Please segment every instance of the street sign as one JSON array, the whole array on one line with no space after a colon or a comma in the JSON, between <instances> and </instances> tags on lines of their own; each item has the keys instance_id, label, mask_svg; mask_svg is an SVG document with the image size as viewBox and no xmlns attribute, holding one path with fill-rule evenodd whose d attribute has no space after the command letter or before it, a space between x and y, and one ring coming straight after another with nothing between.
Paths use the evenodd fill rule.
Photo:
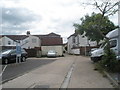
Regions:
<instances>
[{"instance_id":1,"label":"street sign","mask_svg":"<svg viewBox=\"0 0 120 90\"><path fill-rule=\"evenodd\" d=\"M16 45L16 53L19 58L21 55L21 48L20 43L17 42Z\"/></svg>"},{"instance_id":2,"label":"street sign","mask_svg":"<svg viewBox=\"0 0 120 90\"><path fill-rule=\"evenodd\" d=\"M20 46L16 46L16 50L17 56L19 56L20 58L21 54L21 47Z\"/></svg>"}]
</instances>

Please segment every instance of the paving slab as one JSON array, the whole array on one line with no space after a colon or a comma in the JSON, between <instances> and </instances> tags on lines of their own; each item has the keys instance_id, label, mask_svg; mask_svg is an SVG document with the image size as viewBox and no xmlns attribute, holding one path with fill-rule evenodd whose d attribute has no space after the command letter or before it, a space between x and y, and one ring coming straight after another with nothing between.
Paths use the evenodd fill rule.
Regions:
<instances>
[{"instance_id":1,"label":"paving slab","mask_svg":"<svg viewBox=\"0 0 120 90\"><path fill-rule=\"evenodd\" d=\"M75 67L72 74L70 82L68 87L71 88L113 88L113 87L110 83L110 81L106 78L104 78L102 74L97 71L94 70L94 66L90 59L87 57L78 56L76 61L75 63Z\"/></svg>"}]
</instances>

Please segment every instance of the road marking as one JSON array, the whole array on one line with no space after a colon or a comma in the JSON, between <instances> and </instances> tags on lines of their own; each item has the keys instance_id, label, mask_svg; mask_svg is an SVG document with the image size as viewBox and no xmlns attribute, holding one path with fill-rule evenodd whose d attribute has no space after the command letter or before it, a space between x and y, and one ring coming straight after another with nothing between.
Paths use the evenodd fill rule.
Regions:
<instances>
[{"instance_id":1,"label":"road marking","mask_svg":"<svg viewBox=\"0 0 120 90\"><path fill-rule=\"evenodd\" d=\"M67 88L69 84L73 70L75 66L75 60L72 65L65 78L60 88Z\"/></svg>"},{"instance_id":2,"label":"road marking","mask_svg":"<svg viewBox=\"0 0 120 90\"><path fill-rule=\"evenodd\" d=\"M5 66L0 74L0 78L1 77L7 66L6 64Z\"/></svg>"}]
</instances>

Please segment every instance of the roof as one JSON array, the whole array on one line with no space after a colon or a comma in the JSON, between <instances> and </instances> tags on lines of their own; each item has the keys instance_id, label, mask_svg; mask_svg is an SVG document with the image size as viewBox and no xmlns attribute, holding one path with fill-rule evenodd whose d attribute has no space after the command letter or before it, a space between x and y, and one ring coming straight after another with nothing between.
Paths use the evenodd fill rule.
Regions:
<instances>
[{"instance_id":1,"label":"roof","mask_svg":"<svg viewBox=\"0 0 120 90\"><path fill-rule=\"evenodd\" d=\"M52 32L53 33L51 33L44 35L33 35L38 37L40 37L38 38L47 37L61 37L61 36Z\"/></svg>"},{"instance_id":2,"label":"roof","mask_svg":"<svg viewBox=\"0 0 120 90\"><path fill-rule=\"evenodd\" d=\"M53 33L46 34L49 36L59 37L61 36L57 34L52 32Z\"/></svg>"},{"instance_id":3,"label":"roof","mask_svg":"<svg viewBox=\"0 0 120 90\"><path fill-rule=\"evenodd\" d=\"M46 46L55 45L63 45L63 41L61 37L62 36L55 33L51 32L53 33L51 33L44 35L33 35L38 37L42 40L41 41L42 46Z\"/></svg>"},{"instance_id":4,"label":"roof","mask_svg":"<svg viewBox=\"0 0 120 90\"><path fill-rule=\"evenodd\" d=\"M42 35L34 35L32 36L36 36L40 38L41 40L41 45L44 46L57 45L62 45L63 43L63 41L60 35L53 33L48 33L50 34ZM22 40L28 37L27 35L1 35L1 37L4 37L5 36L15 41L16 40Z\"/></svg>"},{"instance_id":5,"label":"roof","mask_svg":"<svg viewBox=\"0 0 120 90\"><path fill-rule=\"evenodd\" d=\"M111 31L106 35L106 37L111 38L117 37L118 35L118 30L120 29L116 29Z\"/></svg>"},{"instance_id":6,"label":"roof","mask_svg":"<svg viewBox=\"0 0 120 90\"><path fill-rule=\"evenodd\" d=\"M75 33L71 35L66 39L68 39L73 36L77 36L79 34Z\"/></svg>"},{"instance_id":7,"label":"roof","mask_svg":"<svg viewBox=\"0 0 120 90\"><path fill-rule=\"evenodd\" d=\"M5 36L15 41L16 40L22 40L28 37L27 35L2 35L3 38Z\"/></svg>"},{"instance_id":8,"label":"roof","mask_svg":"<svg viewBox=\"0 0 120 90\"><path fill-rule=\"evenodd\" d=\"M57 45L63 45L63 41L62 38L58 37L43 37L42 39L41 37L41 42L42 46L46 46Z\"/></svg>"}]
</instances>

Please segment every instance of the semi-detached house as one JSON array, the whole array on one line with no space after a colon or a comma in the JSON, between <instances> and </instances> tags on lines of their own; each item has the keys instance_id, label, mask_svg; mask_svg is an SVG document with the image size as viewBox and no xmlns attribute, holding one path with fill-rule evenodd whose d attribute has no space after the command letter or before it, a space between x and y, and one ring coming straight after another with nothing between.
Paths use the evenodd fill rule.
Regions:
<instances>
[{"instance_id":1,"label":"semi-detached house","mask_svg":"<svg viewBox=\"0 0 120 90\"><path fill-rule=\"evenodd\" d=\"M58 56L62 56L63 54L63 44L62 37L60 35L53 33L48 34L44 35L31 35L30 32L27 32L27 35L4 35L0 36L0 45L2 48L3 49L16 48L16 42L17 42L19 41L22 48L26 49L27 50L31 50L33 53L33 49L34 50L40 51L42 56L44 56L48 54L46 53L50 50L54 50L56 51Z\"/></svg>"},{"instance_id":2,"label":"semi-detached house","mask_svg":"<svg viewBox=\"0 0 120 90\"><path fill-rule=\"evenodd\" d=\"M95 48L97 45L98 44L94 41L88 40L88 39L84 34L82 35L75 33L71 35L66 39L68 39L67 48L68 53L71 54L84 55L88 55L91 49L91 48Z\"/></svg>"}]
</instances>

